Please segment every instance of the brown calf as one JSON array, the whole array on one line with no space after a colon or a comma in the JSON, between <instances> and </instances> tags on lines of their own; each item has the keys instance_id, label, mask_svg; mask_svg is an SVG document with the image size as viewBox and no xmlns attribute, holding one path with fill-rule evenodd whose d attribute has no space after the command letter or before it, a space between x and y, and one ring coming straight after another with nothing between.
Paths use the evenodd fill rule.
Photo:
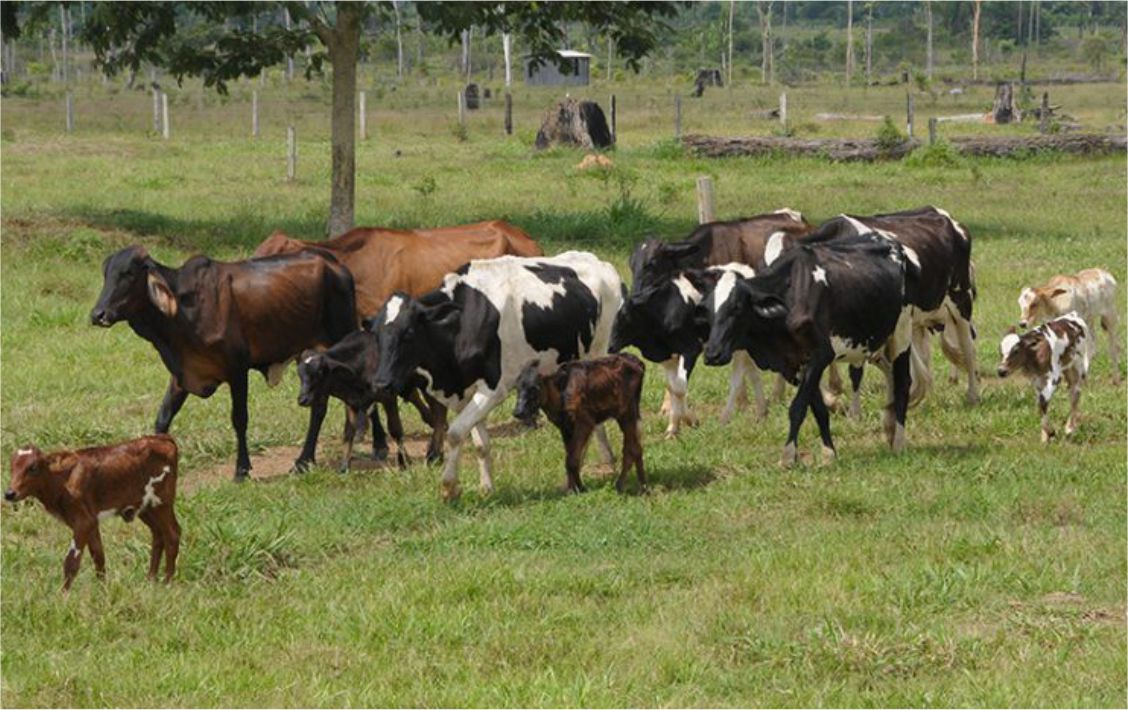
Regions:
<instances>
[{"instance_id":1,"label":"brown calf","mask_svg":"<svg viewBox=\"0 0 1128 710\"><path fill-rule=\"evenodd\" d=\"M69 589L78 571L83 550L89 545L98 577L104 579L105 561L98 520L117 514L128 523L138 516L153 533L148 578L155 579L162 553L165 557L165 582L174 575L180 537L180 528L174 512L178 459L177 445L169 435L151 435L116 445L45 453L33 445L16 450L11 459L11 482L4 495L6 500L14 502L30 496L38 499L49 513L69 526L75 535L64 559L64 590Z\"/></svg>"},{"instance_id":2,"label":"brown calf","mask_svg":"<svg viewBox=\"0 0 1128 710\"><path fill-rule=\"evenodd\" d=\"M534 424L539 408L561 432L566 450L566 489L572 493L585 490L580 477L580 471L587 445L597 425L609 419L616 420L623 434L623 453L620 473L616 481L616 489L622 493L628 469L634 464L641 491L647 490L641 439L640 402L645 369L641 361L630 354L617 354L595 359L567 362L551 375L540 375L534 362L525 367L516 383L517 402L513 413L514 417L530 425Z\"/></svg>"}]
</instances>

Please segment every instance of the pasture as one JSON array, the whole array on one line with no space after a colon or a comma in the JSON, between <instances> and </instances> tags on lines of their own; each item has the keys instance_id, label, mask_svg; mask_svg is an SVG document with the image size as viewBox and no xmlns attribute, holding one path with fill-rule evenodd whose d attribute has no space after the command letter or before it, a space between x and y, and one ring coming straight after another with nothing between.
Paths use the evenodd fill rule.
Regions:
<instances>
[{"instance_id":1,"label":"pasture","mask_svg":"<svg viewBox=\"0 0 1128 710\"><path fill-rule=\"evenodd\" d=\"M1113 387L1103 332L1075 437L1040 445L1034 392L1025 381L996 379L999 337L1017 317L1020 287L1093 265L1106 268L1128 290L1125 157L837 164L805 159L693 160L673 145L669 84L620 89L619 143L612 171L577 173L578 151L532 152L531 137L550 90L519 90L516 136L503 136L498 101L471 117L464 141L454 128L454 85L406 86L375 101L370 141L358 143L357 223L410 227L504 218L531 232L549 254L576 247L605 256L624 273L631 246L647 233L678 239L694 227L694 179L713 176L720 219L791 206L815 223L845 211L862 214L934 204L949 210L974 236L982 405L969 408L936 357L936 388L909 416L907 453L890 456L880 436L881 376L867 374L861 420L831 420L840 458L831 468L813 465L817 431L809 418L799 436L804 463L788 471L776 466L786 433L786 407L775 404L764 422L746 411L725 428L717 423L729 370L697 369L689 400L703 424L665 442L660 369L649 366L643 404L645 457L653 494L617 496L610 471L589 453L586 495L562 496L563 448L551 426L524 433L511 422L512 397L492 415L496 494L478 495L472 454L463 452L461 502L441 503L436 468L357 470L343 478L328 468L236 487L229 482L235 452L225 389L208 400L190 399L172 427L181 449L179 516L184 530L178 579L169 587L144 582L147 536L139 525L105 524L109 579L99 585L87 559L69 597L58 592L69 532L28 502L0 514L0 704L37 706L308 705L420 706L1121 705L1126 693L1126 410L1124 389ZM177 265L192 253L242 259L275 227L311 239L322 235L329 177L327 93L303 82L271 103L259 141L250 140L246 102L182 92L168 144L152 136L148 96L91 87L78 92L78 133L64 136L60 100L4 99L2 140L2 459L28 441L46 448L98 444L149 432L168 377L154 351L122 323L105 332L88 325L105 255L124 245L141 242L162 262ZM275 390L252 374L249 436L254 456L299 444L306 422L292 370ZM779 92L750 89L713 93L687 108L683 131L734 135L770 130L743 117ZM1123 122L1124 86L1061 87L1067 109L1096 127ZM812 110L902 114L903 88L841 92ZM299 125L299 179L285 183L284 125ZM334 403L323 431L319 462L334 462L342 409ZM1050 406L1059 429L1068 409L1061 391ZM991 91L975 87L961 100L978 107ZM414 440L425 433L414 412L404 412ZM918 133L932 110L918 102Z\"/></svg>"}]
</instances>

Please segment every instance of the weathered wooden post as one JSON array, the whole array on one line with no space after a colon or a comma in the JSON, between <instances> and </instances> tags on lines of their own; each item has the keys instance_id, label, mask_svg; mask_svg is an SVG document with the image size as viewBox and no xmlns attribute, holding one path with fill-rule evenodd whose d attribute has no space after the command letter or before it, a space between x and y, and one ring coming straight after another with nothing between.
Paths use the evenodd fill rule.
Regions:
<instances>
[{"instance_id":1,"label":"weathered wooden post","mask_svg":"<svg viewBox=\"0 0 1128 710\"><path fill-rule=\"evenodd\" d=\"M252 137L255 138L259 137L260 132L259 115L259 103L257 90L252 91Z\"/></svg>"},{"instance_id":2,"label":"weathered wooden post","mask_svg":"<svg viewBox=\"0 0 1128 710\"><path fill-rule=\"evenodd\" d=\"M1050 112L1049 105L1048 92L1044 92L1042 99L1040 116L1039 129L1041 134L1047 134L1049 131L1049 116Z\"/></svg>"},{"instance_id":3,"label":"weathered wooden post","mask_svg":"<svg viewBox=\"0 0 1128 710\"><path fill-rule=\"evenodd\" d=\"M512 96L510 92L506 90L505 97L505 101L504 126L506 135L512 135L513 131L512 114Z\"/></svg>"},{"instance_id":4,"label":"weathered wooden post","mask_svg":"<svg viewBox=\"0 0 1128 710\"><path fill-rule=\"evenodd\" d=\"M170 126L168 108L168 99L167 94L162 91L161 94L161 121L162 135L164 140L168 140L170 137Z\"/></svg>"},{"instance_id":5,"label":"weathered wooden post","mask_svg":"<svg viewBox=\"0 0 1128 710\"><path fill-rule=\"evenodd\" d=\"M675 95L675 139L680 140L681 134L681 99L680 95Z\"/></svg>"},{"instance_id":6,"label":"weathered wooden post","mask_svg":"<svg viewBox=\"0 0 1128 710\"><path fill-rule=\"evenodd\" d=\"M937 117L930 117L928 122L929 140L929 145L933 145L936 143L937 135Z\"/></svg>"},{"instance_id":7,"label":"weathered wooden post","mask_svg":"<svg viewBox=\"0 0 1128 710\"><path fill-rule=\"evenodd\" d=\"M911 92L906 92L907 120L907 134L910 139L914 136L914 98Z\"/></svg>"},{"instance_id":8,"label":"weathered wooden post","mask_svg":"<svg viewBox=\"0 0 1128 710\"><path fill-rule=\"evenodd\" d=\"M786 128L787 122L787 96L786 92L780 93L779 104L779 117L781 126Z\"/></svg>"},{"instance_id":9,"label":"weathered wooden post","mask_svg":"<svg viewBox=\"0 0 1128 710\"><path fill-rule=\"evenodd\" d=\"M65 101L66 123L66 132L69 134L74 132L74 116L73 91L67 91Z\"/></svg>"},{"instance_id":10,"label":"weathered wooden post","mask_svg":"<svg viewBox=\"0 0 1128 710\"><path fill-rule=\"evenodd\" d=\"M296 141L296 132L294 126L287 126L287 181L294 181L296 174L296 162L297 158Z\"/></svg>"},{"instance_id":11,"label":"weathered wooden post","mask_svg":"<svg viewBox=\"0 0 1128 710\"><path fill-rule=\"evenodd\" d=\"M696 181L697 196L698 218L699 224L703 224L715 221L714 198L713 186L711 178L707 176L699 176Z\"/></svg>"},{"instance_id":12,"label":"weathered wooden post","mask_svg":"<svg viewBox=\"0 0 1128 710\"><path fill-rule=\"evenodd\" d=\"M616 95L611 93L610 100L610 124L611 140L613 145L617 143L617 129L616 125L617 115L617 110Z\"/></svg>"},{"instance_id":13,"label":"weathered wooden post","mask_svg":"<svg viewBox=\"0 0 1128 710\"><path fill-rule=\"evenodd\" d=\"M458 102L458 122L460 126L465 126L465 98L463 90L459 90L457 98Z\"/></svg>"},{"instance_id":14,"label":"weathered wooden post","mask_svg":"<svg viewBox=\"0 0 1128 710\"><path fill-rule=\"evenodd\" d=\"M361 140L367 140L368 136L366 117L366 91L360 91L359 94L358 108L359 116L359 129Z\"/></svg>"},{"instance_id":15,"label":"weathered wooden post","mask_svg":"<svg viewBox=\"0 0 1128 710\"><path fill-rule=\"evenodd\" d=\"M160 99L161 91L153 86L152 90L153 102L153 128L154 134L161 134L161 118L160 107L161 103Z\"/></svg>"}]
</instances>

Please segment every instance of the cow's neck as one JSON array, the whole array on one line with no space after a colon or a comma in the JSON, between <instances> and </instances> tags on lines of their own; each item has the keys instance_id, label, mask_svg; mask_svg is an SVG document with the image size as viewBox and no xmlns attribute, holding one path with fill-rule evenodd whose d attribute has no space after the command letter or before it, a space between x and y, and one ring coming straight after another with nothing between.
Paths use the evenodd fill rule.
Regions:
<instances>
[{"instance_id":1,"label":"cow's neck","mask_svg":"<svg viewBox=\"0 0 1128 710\"><path fill-rule=\"evenodd\" d=\"M428 347L423 348L418 368L427 372L431 380L431 389L448 398L461 398L466 390L479 378L475 373L466 371L465 364L459 361L456 354L452 334L448 332L434 332L429 325ZM440 339L451 338L451 343L440 343Z\"/></svg>"},{"instance_id":2,"label":"cow's neck","mask_svg":"<svg viewBox=\"0 0 1128 710\"><path fill-rule=\"evenodd\" d=\"M163 313L146 297L144 306L140 312L129 317L127 322L136 334L148 341L155 347L168 371L179 381L183 381L183 364L180 354L183 348L183 337L175 326L175 319L170 319ZM173 293L177 292L178 271L155 263L155 269L166 282Z\"/></svg>"}]
</instances>

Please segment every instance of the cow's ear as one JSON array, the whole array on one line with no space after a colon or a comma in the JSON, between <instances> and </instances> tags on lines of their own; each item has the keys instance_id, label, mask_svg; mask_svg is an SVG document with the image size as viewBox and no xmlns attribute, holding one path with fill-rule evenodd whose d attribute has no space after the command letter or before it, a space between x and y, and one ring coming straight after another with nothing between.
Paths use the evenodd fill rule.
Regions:
<instances>
[{"instance_id":1,"label":"cow's ear","mask_svg":"<svg viewBox=\"0 0 1128 710\"><path fill-rule=\"evenodd\" d=\"M428 309L428 320L432 323L441 328L449 330L457 330L458 322L461 316L461 307L457 304L451 301L444 301Z\"/></svg>"},{"instance_id":2,"label":"cow's ear","mask_svg":"<svg viewBox=\"0 0 1128 710\"><path fill-rule=\"evenodd\" d=\"M658 249L657 253L676 259L685 258L695 254L700 248L700 244L696 243L684 243L680 244L661 244Z\"/></svg>"},{"instance_id":3,"label":"cow's ear","mask_svg":"<svg viewBox=\"0 0 1128 710\"><path fill-rule=\"evenodd\" d=\"M754 302L753 307L755 312L761 317L767 319L780 319L786 317L788 311L785 302L777 296L773 295L767 295L760 298Z\"/></svg>"},{"instance_id":4,"label":"cow's ear","mask_svg":"<svg viewBox=\"0 0 1128 710\"><path fill-rule=\"evenodd\" d=\"M1033 350L1033 355L1037 368L1038 372L1045 372L1050 369L1052 352L1049 342L1045 339L1041 338Z\"/></svg>"},{"instance_id":5,"label":"cow's ear","mask_svg":"<svg viewBox=\"0 0 1128 710\"><path fill-rule=\"evenodd\" d=\"M80 499L84 497L83 494L88 484L92 470L76 460L70 467L70 473L66 483L65 487L69 494L75 498Z\"/></svg>"},{"instance_id":6,"label":"cow's ear","mask_svg":"<svg viewBox=\"0 0 1128 710\"><path fill-rule=\"evenodd\" d=\"M1055 298L1068 292L1066 289L1056 288L1046 296L1047 300L1051 300Z\"/></svg>"},{"instance_id":7,"label":"cow's ear","mask_svg":"<svg viewBox=\"0 0 1128 710\"><path fill-rule=\"evenodd\" d=\"M177 313L177 302L175 296L164 279L156 271L149 270L147 277L148 292L151 301L164 315L173 319Z\"/></svg>"}]
</instances>

